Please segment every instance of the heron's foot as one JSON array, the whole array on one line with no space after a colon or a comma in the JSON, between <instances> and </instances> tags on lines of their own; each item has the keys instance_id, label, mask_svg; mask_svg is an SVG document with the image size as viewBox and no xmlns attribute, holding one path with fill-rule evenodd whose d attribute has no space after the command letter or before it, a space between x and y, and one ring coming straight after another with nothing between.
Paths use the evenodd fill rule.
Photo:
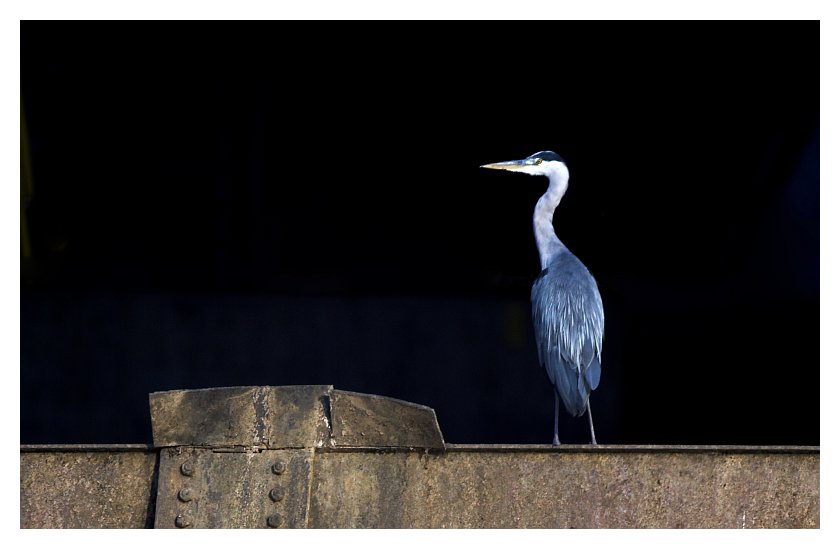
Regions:
<instances>
[{"instance_id":1,"label":"heron's foot","mask_svg":"<svg viewBox=\"0 0 840 549\"><path fill-rule=\"evenodd\" d=\"M591 443L592 445L596 445L598 444L594 437L593 436Z\"/></svg>"},{"instance_id":2,"label":"heron's foot","mask_svg":"<svg viewBox=\"0 0 840 549\"><path fill-rule=\"evenodd\" d=\"M560 442L558 437L555 433L552 444L554 446L559 446L560 444Z\"/></svg>"}]
</instances>

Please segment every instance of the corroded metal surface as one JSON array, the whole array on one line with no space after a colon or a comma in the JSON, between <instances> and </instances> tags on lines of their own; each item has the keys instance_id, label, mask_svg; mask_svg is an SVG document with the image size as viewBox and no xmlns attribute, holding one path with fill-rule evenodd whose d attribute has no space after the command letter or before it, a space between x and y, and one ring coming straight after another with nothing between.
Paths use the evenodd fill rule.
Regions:
<instances>
[{"instance_id":1,"label":"corroded metal surface","mask_svg":"<svg viewBox=\"0 0 840 549\"><path fill-rule=\"evenodd\" d=\"M154 446L158 447L177 446L237 446L271 448L280 444L291 447L311 446L316 443L321 404L318 397L328 394L330 386L301 386L280 388L262 387L234 387L161 392L149 394ZM271 440L272 434L276 442Z\"/></svg>"},{"instance_id":2,"label":"corroded metal surface","mask_svg":"<svg viewBox=\"0 0 840 549\"><path fill-rule=\"evenodd\" d=\"M218 452L204 448L167 448L161 450L155 528L286 528L303 527L306 523L312 450L266 450L259 452Z\"/></svg>"},{"instance_id":3,"label":"corroded metal surface","mask_svg":"<svg viewBox=\"0 0 840 549\"><path fill-rule=\"evenodd\" d=\"M759 446L733 445L620 445L600 444L596 445L586 444L581 445L565 444L557 446L549 444L532 444L516 445L494 444L446 444L446 450L462 452L499 452L510 453L514 452L587 453L697 453L720 454L736 453L789 454L819 454L820 446Z\"/></svg>"},{"instance_id":4,"label":"corroded metal surface","mask_svg":"<svg viewBox=\"0 0 840 549\"><path fill-rule=\"evenodd\" d=\"M162 392L150 394L154 446L159 447L189 446L230 447L236 446L262 449L371 446L443 449L444 444L434 411L428 407L380 396L333 390L332 386L288 386L284 387L240 387Z\"/></svg>"},{"instance_id":5,"label":"corroded metal surface","mask_svg":"<svg viewBox=\"0 0 840 549\"><path fill-rule=\"evenodd\" d=\"M20 528L138 528L151 527L154 519L154 476L157 453L140 448L124 448L117 450L103 451L100 447L86 452L80 447L67 451L37 451L35 447L30 446L20 454Z\"/></svg>"},{"instance_id":6,"label":"corroded metal surface","mask_svg":"<svg viewBox=\"0 0 840 549\"><path fill-rule=\"evenodd\" d=\"M590 447L449 445L445 452L423 452L394 449L355 448L268 450L253 452L203 448L161 448L158 480L154 479L156 454L144 448L120 445L83 447L21 447L21 528L194 527L378 527L471 528L496 527L567 528L819 528L819 450L811 447Z\"/></svg>"},{"instance_id":7,"label":"corroded metal surface","mask_svg":"<svg viewBox=\"0 0 840 549\"><path fill-rule=\"evenodd\" d=\"M153 446L145 444L61 444L31 445L24 444L20 445L20 452L35 452L39 453L48 452L114 452L137 451L154 451Z\"/></svg>"},{"instance_id":8,"label":"corroded metal surface","mask_svg":"<svg viewBox=\"0 0 840 549\"><path fill-rule=\"evenodd\" d=\"M329 396L333 389L331 385L322 386L299 386L265 387L267 407L264 411L269 433L268 448L309 448L328 444L330 433L327 408Z\"/></svg>"},{"instance_id":9,"label":"corroded metal surface","mask_svg":"<svg viewBox=\"0 0 840 549\"><path fill-rule=\"evenodd\" d=\"M239 387L150 394L155 449L142 445L21 446L21 527L89 528L119 527L198 528L519 528L819 528L819 447L676 446L555 446L445 445L433 409L389 398L334 390L331 386L298 386L290 387Z\"/></svg>"},{"instance_id":10,"label":"corroded metal surface","mask_svg":"<svg viewBox=\"0 0 840 549\"><path fill-rule=\"evenodd\" d=\"M386 397L334 390L330 398L334 447L411 447L444 449L444 441L438 425L434 410L427 407Z\"/></svg>"},{"instance_id":11,"label":"corroded metal surface","mask_svg":"<svg viewBox=\"0 0 840 549\"><path fill-rule=\"evenodd\" d=\"M450 445L445 452L419 452L393 448L270 450L250 452L202 448L161 448L159 475L155 492L155 454L142 447L97 446L86 452L82 445L57 452L55 447L23 447L21 454L21 528L66 528L145 527L154 523L158 527L414 527L439 528L521 527L536 528L819 528L819 449L798 447L630 447L468 446Z\"/></svg>"},{"instance_id":12,"label":"corroded metal surface","mask_svg":"<svg viewBox=\"0 0 840 549\"><path fill-rule=\"evenodd\" d=\"M519 528L819 528L819 453L759 453L724 450L679 452L675 451L578 452L556 449L552 452L459 450L450 448L444 455L409 452L353 452L317 451L309 525L313 527L358 528Z\"/></svg>"}]
</instances>

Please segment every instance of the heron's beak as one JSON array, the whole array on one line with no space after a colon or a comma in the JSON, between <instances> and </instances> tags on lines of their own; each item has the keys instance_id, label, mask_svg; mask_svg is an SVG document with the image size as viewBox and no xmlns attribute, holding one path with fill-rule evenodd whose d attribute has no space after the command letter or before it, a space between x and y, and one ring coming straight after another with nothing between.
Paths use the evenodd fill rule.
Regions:
<instances>
[{"instance_id":1,"label":"heron's beak","mask_svg":"<svg viewBox=\"0 0 840 549\"><path fill-rule=\"evenodd\" d=\"M520 171L527 166L525 160L515 160L511 161L487 164L479 167L483 168L512 171Z\"/></svg>"}]
</instances>

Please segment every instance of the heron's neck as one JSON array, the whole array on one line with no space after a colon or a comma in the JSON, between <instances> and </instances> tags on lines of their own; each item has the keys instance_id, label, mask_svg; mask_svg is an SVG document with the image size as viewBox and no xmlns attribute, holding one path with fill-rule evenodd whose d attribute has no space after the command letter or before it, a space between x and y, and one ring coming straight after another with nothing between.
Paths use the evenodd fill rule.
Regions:
<instances>
[{"instance_id":1,"label":"heron's neck","mask_svg":"<svg viewBox=\"0 0 840 549\"><path fill-rule=\"evenodd\" d=\"M566 191L568 184L568 177L560 174L551 174L549 178L549 185L547 191L538 201L535 208L533 220L535 238L541 260L541 268L545 269L558 254L567 248L558 238L553 227L553 216L555 210Z\"/></svg>"}]
</instances>

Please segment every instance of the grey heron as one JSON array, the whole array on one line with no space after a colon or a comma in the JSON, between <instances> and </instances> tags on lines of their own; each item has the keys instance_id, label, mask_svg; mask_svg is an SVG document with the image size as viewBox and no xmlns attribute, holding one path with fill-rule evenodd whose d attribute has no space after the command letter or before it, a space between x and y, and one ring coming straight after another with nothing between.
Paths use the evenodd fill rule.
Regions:
<instances>
[{"instance_id":1,"label":"grey heron","mask_svg":"<svg viewBox=\"0 0 840 549\"><path fill-rule=\"evenodd\" d=\"M553 151L541 151L524 159L487 164L483 168L513 171L538 176L546 176L549 180L548 189L536 204L533 217L533 227L542 269L531 290L532 313L539 359L554 387L555 399L554 432L553 445L559 445L558 428L560 399L569 413L576 418L588 412L592 444L596 444L589 394L599 385L601 370L601 357L604 323L603 305L595 279L584 265L558 238L553 227L554 212L568 187L569 171L563 159Z\"/></svg>"}]
</instances>

